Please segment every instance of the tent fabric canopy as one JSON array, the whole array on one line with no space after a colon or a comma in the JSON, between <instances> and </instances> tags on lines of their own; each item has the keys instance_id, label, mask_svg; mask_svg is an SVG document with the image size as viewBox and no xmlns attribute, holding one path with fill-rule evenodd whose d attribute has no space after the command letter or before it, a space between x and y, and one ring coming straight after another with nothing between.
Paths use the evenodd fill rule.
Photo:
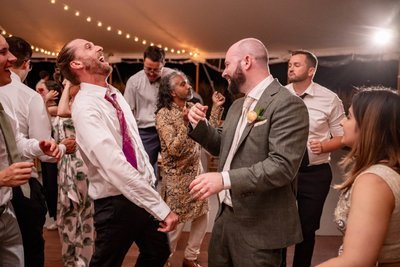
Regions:
<instances>
[{"instance_id":1,"label":"tent fabric canopy","mask_svg":"<svg viewBox=\"0 0 400 267\"><path fill-rule=\"evenodd\" d=\"M348 0L344 1L316 0L295 1L291 0L211 0L193 1L171 0L166 1L156 0L141 1L137 0L118 0L114 1L96 0L38 0L34 1L20 0L2 0L2 17L0 27L5 33L23 37L35 47L57 53L65 43L75 38L84 38L104 47L104 51L110 56L110 61L118 62L122 59L141 58L144 48L152 43L168 49L167 58L189 58L200 61L215 58L222 58L230 45L242 38L253 37L260 39L268 47L271 58L279 60L287 59L290 51L298 48L311 50L319 56L358 54L383 54L396 57L400 54L399 39L382 49L370 44L370 37L373 31L380 27L393 28L398 37L400 21L400 2L396 0ZM54 56L35 53L34 57L49 58ZM190 56L188 52L197 53L196 58Z\"/></svg>"}]
</instances>

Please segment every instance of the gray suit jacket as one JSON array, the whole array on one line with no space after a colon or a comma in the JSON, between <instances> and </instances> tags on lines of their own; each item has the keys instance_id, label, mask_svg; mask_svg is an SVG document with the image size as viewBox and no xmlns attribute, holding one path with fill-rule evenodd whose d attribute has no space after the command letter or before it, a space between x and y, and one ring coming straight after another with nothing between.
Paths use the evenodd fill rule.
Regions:
<instances>
[{"instance_id":1,"label":"gray suit jacket","mask_svg":"<svg viewBox=\"0 0 400 267\"><path fill-rule=\"evenodd\" d=\"M254 247L268 249L283 248L301 241L302 237L295 196L292 185L305 151L309 128L308 111L302 100L292 94L275 79L264 91L256 106L265 109L263 115L267 121L247 123L231 163L229 173L231 181L231 192L234 214L240 224L241 231L244 241ZM198 124L193 131L189 131L189 135L212 154L219 156L219 170L221 171L224 165L231 146L238 121L240 117L244 98L235 101L229 109L222 129L215 129L203 121Z\"/></svg>"}]
</instances>

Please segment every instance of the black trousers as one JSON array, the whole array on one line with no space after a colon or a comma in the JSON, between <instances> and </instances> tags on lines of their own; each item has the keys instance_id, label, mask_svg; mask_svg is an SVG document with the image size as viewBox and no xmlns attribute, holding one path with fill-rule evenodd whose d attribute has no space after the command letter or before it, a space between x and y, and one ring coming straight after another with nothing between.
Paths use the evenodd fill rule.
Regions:
<instances>
[{"instance_id":1,"label":"black trousers","mask_svg":"<svg viewBox=\"0 0 400 267\"><path fill-rule=\"evenodd\" d=\"M320 227L320 220L327 195L328 195L332 179L332 174L330 166L327 162L326 164L324 164L306 167L301 167L298 174L298 182L297 201L303 236L303 241L295 246L293 263L293 267L310 267L315 243L315 233Z\"/></svg>"},{"instance_id":2,"label":"black trousers","mask_svg":"<svg viewBox=\"0 0 400 267\"><path fill-rule=\"evenodd\" d=\"M135 266L138 267L163 267L170 254L169 241L166 233L158 232L159 222L145 210L139 207L121 195L95 200L94 202L95 212L94 217L96 234L95 247L95 251L90 263L90 267L116 267L121 266L126 254L134 241L139 248L140 253Z\"/></svg>"},{"instance_id":3,"label":"black trousers","mask_svg":"<svg viewBox=\"0 0 400 267\"><path fill-rule=\"evenodd\" d=\"M47 210L43 187L36 178L31 178L29 182L31 193L30 199L24 196L20 187L13 187L13 194L12 203L20 229L23 241L24 253L25 267L44 267L44 247L43 228L45 221Z\"/></svg>"},{"instance_id":4,"label":"black trousers","mask_svg":"<svg viewBox=\"0 0 400 267\"><path fill-rule=\"evenodd\" d=\"M161 148L160 142L159 138L158 133L155 127L149 127L147 128L140 128L139 130L139 134L144 146L145 150L149 156L149 160L152 166L153 166L154 172L157 178L157 169L158 153L160 152Z\"/></svg>"},{"instance_id":5,"label":"black trousers","mask_svg":"<svg viewBox=\"0 0 400 267\"><path fill-rule=\"evenodd\" d=\"M57 209L58 193L58 189L57 180L58 172L57 163L53 163L41 162L42 175L43 179L43 186L45 190L45 194L49 215L51 217L56 218Z\"/></svg>"}]
</instances>

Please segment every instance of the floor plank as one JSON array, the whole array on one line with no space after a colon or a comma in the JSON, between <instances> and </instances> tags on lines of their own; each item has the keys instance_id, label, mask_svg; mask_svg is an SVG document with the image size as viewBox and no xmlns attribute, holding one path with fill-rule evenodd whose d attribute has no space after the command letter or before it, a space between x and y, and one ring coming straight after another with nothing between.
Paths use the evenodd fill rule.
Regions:
<instances>
[{"instance_id":1,"label":"floor plank","mask_svg":"<svg viewBox=\"0 0 400 267\"><path fill-rule=\"evenodd\" d=\"M342 241L342 238L338 236L317 236L312 266L313 266L337 255L337 250ZM46 241L45 246L45 267L63 267L61 256L61 246L59 240L58 232L53 230L51 231L44 229L44 237ZM171 267L179 267L182 265L183 253L188 237L188 233L184 232L177 246L177 251L171 259ZM207 250L210 234L207 233L203 242L199 261L203 267L208 267L207 260L208 255ZM138 255L137 247L134 244L129 251L123 263L123 267L131 267L136 260ZM293 249L291 246L288 250L288 266L291 266L291 258L293 255Z\"/></svg>"}]
</instances>

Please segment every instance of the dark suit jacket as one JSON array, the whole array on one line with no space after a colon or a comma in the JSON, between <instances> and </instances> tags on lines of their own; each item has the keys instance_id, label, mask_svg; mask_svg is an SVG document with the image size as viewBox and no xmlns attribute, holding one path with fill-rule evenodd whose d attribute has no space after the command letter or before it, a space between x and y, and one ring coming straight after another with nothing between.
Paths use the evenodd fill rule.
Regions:
<instances>
[{"instance_id":1,"label":"dark suit jacket","mask_svg":"<svg viewBox=\"0 0 400 267\"><path fill-rule=\"evenodd\" d=\"M240 139L238 147L233 157L229 174L231 181L231 192L234 214L240 224L244 241L254 247L268 249L282 248L301 241L302 237L295 195L292 187L292 183L296 175L305 151L309 128L308 111L302 100L292 94L275 79L264 91L256 106L264 109L263 115L267 120L247 124ZM222 129L215 129L203 121L198 124L193 131L189 131L189 135L212 154L219 156L219 172L223 168L231 146L238 121L240 117L244 98L240 98L233 103L228 112Z\"/></svg>"}]
</instances>

